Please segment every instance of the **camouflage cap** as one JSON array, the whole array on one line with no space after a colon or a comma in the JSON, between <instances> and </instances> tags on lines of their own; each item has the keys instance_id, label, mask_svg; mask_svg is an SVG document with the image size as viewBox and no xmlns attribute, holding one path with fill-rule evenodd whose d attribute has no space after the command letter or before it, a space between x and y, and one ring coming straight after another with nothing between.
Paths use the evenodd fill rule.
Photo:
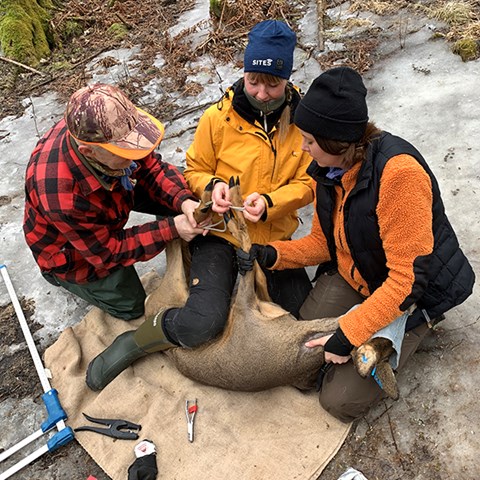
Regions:
<instances>
[{"instance_id":1,"label":"camouflage cap","mask_svg":"<svg viewBox=\"0 0 480 480\"><path fill-rule=\"evenodd\" d=\"M68 130L75 139L84 143L98 145L114 154L127 159L136 160L146 157L160 142L163 138L164 130L162 123L133 104L120 89L114 86L105 84L93 84L78 90L70 97L65 114L65 118Z\"/></svg>"}]
</instances>

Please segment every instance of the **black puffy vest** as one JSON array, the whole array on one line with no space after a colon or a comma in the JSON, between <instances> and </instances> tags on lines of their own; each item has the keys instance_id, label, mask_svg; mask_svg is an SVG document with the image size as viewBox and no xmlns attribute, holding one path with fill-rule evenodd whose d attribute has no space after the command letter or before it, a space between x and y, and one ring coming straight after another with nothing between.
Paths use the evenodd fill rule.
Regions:
<instances>
[{"instance_id":1,"label":"black puffy vest","mask_svg":"<svg viewBox=\"0 0 480 480\"><path fill-rule=\"evenodd\" d=\"M411 155L420 163L431 179L433 195L433 223L434 245L433 252L429 255L416 259L414 264L415 280L410 294L400 306L400 310L404 311L415 302L418 308L409 319L407 329L413 328L425 320L421 312L423 308L431 319L436 318L451 308L461 303L471 294L475 278L474 273L467 259L461 250L455 233L445 213L437 181L421 154L408 142L387 132L384 132L368 146L366 159L360 169L355 186L346 199L344 213L344 226L346 237L355 267L367 283L371 294L384 282L388 275L388 270L377 219L376 208L378 201L380 179L384 168L389 159L397 155L406 154ZM318 266L316 278L322 273L336 268L335 243L333 233L333 211L335 204L335 180L330 180L325 176L329 169L320 167L314 161L309 167L308 172L316 182L317 214L323 231L326 237L332 261Z\"/></svg>"}]
</instances>

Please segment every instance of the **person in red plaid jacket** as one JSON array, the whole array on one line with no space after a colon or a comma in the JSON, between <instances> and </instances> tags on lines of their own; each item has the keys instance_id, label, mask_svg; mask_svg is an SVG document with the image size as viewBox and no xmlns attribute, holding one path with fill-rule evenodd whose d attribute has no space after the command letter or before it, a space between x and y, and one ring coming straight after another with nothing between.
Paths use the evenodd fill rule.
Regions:
<instances>
[{"instance_id":1,"label":"person in red plaid jacket","mask_svg":"<svg viewBox=\"0 0 480 480\"><path fill-rule=\"evenodd\" d=\"M194 221L193 212L198 204L178 168L162 161L160 155L154 152L163 137L164 127L159 121L134 105L121 90L111 85L95 84L83 88L74 93L69 100L64 117L40 139L30 158L26 173L26 198L23 230L26 240L45 279L55 286L61 286L112 315L123 320L138 318L144 313L145 292L133 265L137 262L149 260L161 252L169 241L179 237L188 241L205 231ZM142 225L125 228L131 210L157 215L156 219Z\"/></svg>"}]
</instances>

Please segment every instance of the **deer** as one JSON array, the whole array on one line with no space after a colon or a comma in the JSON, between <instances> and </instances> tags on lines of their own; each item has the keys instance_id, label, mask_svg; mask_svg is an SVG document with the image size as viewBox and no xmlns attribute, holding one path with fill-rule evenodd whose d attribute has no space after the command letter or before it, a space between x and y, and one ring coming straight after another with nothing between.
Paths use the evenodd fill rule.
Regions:
<instances>
[{"instance_id":1,"label":"deer","mask_svg":"<svg viewBox=\"0 0 480 480\"><path fill-rule=\"evenodd\" d=\"M240 276L232 302L226 326L222 334L206 344L193 348L172 348L163 352L183 375L200 383L229 390L251 392L287 385L291 385L301 390L314 389L320 370L325 363L323 347L307 348L305 342L334 332L338 325L338 318L326 318L311 320L298 320L278 305L273 303L268 294L265 276L256 261L253 269ZM168 243L166 250L167 267L160 286L146 298L146 315L153 314L166 307L183 307L188 296L188 255L180 239ZM390 340L375 338L352 351L352 357L359 374L365 377L375 372L377 382L391 398L398 399L398 389L394 373L387 360L393 350ZM246 221L238 209L231 209L224 216L227 227L244 251L249 251L251 247ZM211 212L211 191L206 190L195 213L196 222L202 222ZM243 202L238 179L232 177L229 183L232 206L242 207Z\"/></svg>"}]
</instances>

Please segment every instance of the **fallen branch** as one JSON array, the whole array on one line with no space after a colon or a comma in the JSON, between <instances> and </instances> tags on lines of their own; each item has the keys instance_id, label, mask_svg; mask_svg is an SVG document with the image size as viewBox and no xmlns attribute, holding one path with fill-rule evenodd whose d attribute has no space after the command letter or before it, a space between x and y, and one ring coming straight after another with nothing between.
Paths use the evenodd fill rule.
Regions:
<instances>
[{"instance_id":1,"label":"fallen branch","mask_svg":"<svg viewBox=\"0 0 480 480\"><path fill-rule=\"evenodd\" d=\"M132 29L132 25L125 20L118 12L114 12L118 19L125 25L128 30Z\"/></svg>"},{"instance_id":2,"label":"fallen branch","mask_svg":"<svg viewBox=\"0 0 480 480\"><path fill-rule=\"evenodd\" d=\"M318 40L318 51L320 52L324 51L325 47L324 42L324 22L323 20L325 12L325 0L317 0L317 10Z\"/></svg>"},{"instance_id":3,"label":"fallen branch","mask_svg":"<svg viewBox=\"0 0 480 480\"><path fill-rule=\"evenodd\" d=\"M30 102L31 102L33 118L36 131L38 139L39 138L42 137L41 136L38 129L37 120L34 104L33 100L31 96L29 96Z\"/></svg>"},{"instance_id":4,"label":"fallen branch","mask_svg":"<svg viewBox=\"0 0 480 480\"><path fill-rule=\"evenodd\" d=\"M72 70L77 68L83 65L96 57L105 51L109 50L112 46L106 46L95 53L75 63L72 63ZM56 76L52 76L48 79L30 88L35 89L48 84L66 76L72 72L70 70L60 74Z\"/></svg>"},{"instance_id":5,"label":"fallen branch","mask_svg":"<svg viewBox=\"0 0 480 480\"><path fill-rule=\"evenodd\" d=\"M444 331L448 332L451 332L457 330L462 330L472 326L476 324L480 320L480 316L476 318L476 320L466 325L462 325L461 327L452 328Z\"/></svg>"},{"instance_id":6,"label":"fallen branch","mask_svg":"<svg viewBox=\"0 0 480 480\"><path fill-rule=\"evenodd\" d=\"M385 410L379 415L370 422L367 421L365 417L364 419L370 429L372 428L375 423L393 407L393 404L387 407L384 401Z\"/></svg>"},{"instance_id":7,"label":"fallen branch","mask_svg":"<svg viewBox=\"0 0 480 480\"><path fill-rule=\"evenodd\" d=\"M46 76L46 74L35 69L31 67L16 61L2 56L0 56L0 60L2 60L5 62L13 64L17 66L19 66L32 72L38 74L42 76Z\"/></svg>"},{"instance_id":8,"label":"fallen branch","mask_svg":"<svg viewBox=\"0 0 480 480\"><path fill-rule=\"evenodd\" d=\"M73 68L75 68L81 65L83 65L87 63L91 60L98 56L102 53L112 48L110 44L85 58L71 64Z\"/></svg>"},{"instance_id":9,"label":"fallen branch","mask_svg":"<svg viewBox=\"0 0 480 480\"><path fill-rule=\"evenodd\" d=\"M170 120L172 122L184 116L202 109L205 109L210 106L216 102L209 101L209 102L191 107L186 109L184 109L179 113L175 114Z\"/></svg>"},{"instance_id":10,"label":"fallen branch","mask_svg":"<svg viewBox=\"0 0 480 480\"><path fill-rule=\"evenodd\" d=\"M97 22L97 18L93 16L72 16L67 18L69 19L67 20L71 20L79 22L90 22L95 23Z\"/></svg>"},{"instance_id":11,"label":"fallen branch","mask_svg":"<svg viewBox=\"0 0 480 480\"><path fill-rule=\"evenodd\" d=\"M196 127L198 126L194 125L193 126L185 128L173 134L167 134L163 139L165 140L173 138L178 138L182 136L185 133L192 130L196 129Z\"/></svg>"},{"instance_id":12,"label":"fallen branch","mask_svg":"<svg viewBox=\"0 0 480 480\"><path fill-rule=\"evenodd\" d=\"M390 415L387 410L387 414L390 431L393 442L397 455L399 461L402 469L405 473L406 470L402 459L402 454L399 448L396 440L392 423ZM385 401L384 404L385 406Z\"/></svg>"}]
</instances>

